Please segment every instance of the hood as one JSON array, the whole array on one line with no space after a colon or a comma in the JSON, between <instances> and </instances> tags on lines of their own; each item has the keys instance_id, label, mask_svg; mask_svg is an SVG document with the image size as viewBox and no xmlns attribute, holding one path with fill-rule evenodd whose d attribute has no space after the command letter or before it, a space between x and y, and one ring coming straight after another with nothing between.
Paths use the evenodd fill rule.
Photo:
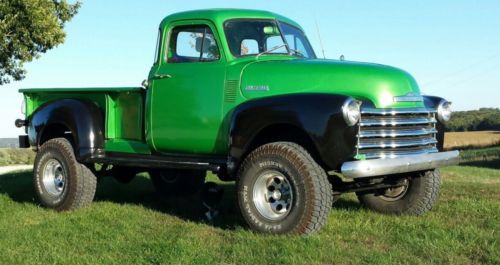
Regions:
<instances>
[{"instance_id":1,"label":"hood","mask_svg":"<svg viewBox=\"0 0 500 265\"><path fill-rule=\"evenodd\" d=\"M409 95L414 96L421 95L418 86L414 78L403 70L387 66L375 64L328 60L299 60L257 61L249 64L243 69L241 87L243 96L249 99L283 94L298 93L330 93L351 96L359 100L370 101L376 108L400 108L423 107L423 102L394 102L393 97Z\"/></svg>"}]
</instances>

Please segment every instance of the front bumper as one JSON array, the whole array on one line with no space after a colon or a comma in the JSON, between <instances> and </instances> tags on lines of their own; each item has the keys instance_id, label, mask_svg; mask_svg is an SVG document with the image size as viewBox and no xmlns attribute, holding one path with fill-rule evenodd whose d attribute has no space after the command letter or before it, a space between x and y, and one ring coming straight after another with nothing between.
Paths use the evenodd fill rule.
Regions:
<instances>
[{"instance_id":1,"label":"front bumper","mask_svg":"<svg viewBox=\"0 0 500 265\"><path fill-rule=\"evenodd\" d=\"M459 151L450 151L446 152L432 153L420 155L414 155L402 157L386 159L376 159L357 161L352 161L343 163L341 169L341 173L348 178L358 178L380 176L427 170L445 166L458 164L459 160Z\"/></svg>"}]
</instances>

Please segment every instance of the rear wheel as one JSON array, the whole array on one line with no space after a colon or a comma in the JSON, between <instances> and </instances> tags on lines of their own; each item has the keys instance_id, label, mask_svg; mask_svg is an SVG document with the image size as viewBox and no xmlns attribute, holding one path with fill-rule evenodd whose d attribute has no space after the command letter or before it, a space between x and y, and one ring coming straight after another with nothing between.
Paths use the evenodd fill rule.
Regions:
<instances>
[{"instance_id":1,"label":"rear wheel","mask_svg":"<svg viewBox=\"0 0 500 265\"><path fill-rule=\"evenodd\" d=\"M156 190L160 195L164 197L179 196L187 196L199 192L202 188L205 181L206 173L205 171L195 170L167 169L159 169L150 171L150 175L152 183Z\"/></svg>"},{"instance_id":2,"label":"rear wheel","mask_svg":"<svg viewBox=\"0 0 500 265\"><path fill-rule=\"evenodd\" d=\"M96 187L96 178L92 172L84 165L79 163L76 159L70 142L64 138L56 138L48 141L43 144L37 154L34 165L34 180L35 193L38 200L43 206L60 211L71 210L84 207L90 204L94 198Z\"/></svg>"},{"instance_id":3,"label":"rear wheel","mask_svg":"<svg viewBox=\"0 0 500 265\"><path fill-rule=\"evenodd\" d=\"M332 189L325 172L301 146L288 142L277 142L261 146L248 155L240 168L237 186L239 206L243 217L251 228L256 231L277 234L289 233L302 234L308 234L318 231L325 223L332 204Z\"/></svg>"},{"instance_id":4,"label":"rear wheel","mask_svg":"<svg viewBox=\"0 0 500 265\"><path fill-rule=\"evenodd\" d=\"M369 193L357 193L360 202L370 209L379 212L387 214L395 214L399 215L403 214L414 215L422 215L431 209L437 200L438 198L440 186L440 174L438 170L433 170L403 179L402 185L398 187L381 190Z\"/></svg>"}]
</instances>

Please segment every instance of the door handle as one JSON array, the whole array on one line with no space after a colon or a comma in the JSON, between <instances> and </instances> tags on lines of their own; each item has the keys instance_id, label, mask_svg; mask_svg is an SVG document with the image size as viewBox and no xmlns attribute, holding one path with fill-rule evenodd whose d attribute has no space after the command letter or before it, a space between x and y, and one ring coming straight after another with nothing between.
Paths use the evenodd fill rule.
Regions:
<instances>
[{"instance_id":1,"label":"door handle","mask_svg":"<svg viewBox=\"0 0 500 265\"><path fill-rule=\"evenodd\" d=\"M169 74L155 74L154 77L154 79L167 79L173 77Z\"/></svg>"}]
</instances>

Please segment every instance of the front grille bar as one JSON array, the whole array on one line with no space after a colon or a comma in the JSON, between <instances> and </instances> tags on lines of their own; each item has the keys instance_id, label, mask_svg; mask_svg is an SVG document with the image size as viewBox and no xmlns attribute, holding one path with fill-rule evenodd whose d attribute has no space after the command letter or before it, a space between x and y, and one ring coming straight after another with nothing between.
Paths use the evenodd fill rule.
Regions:
<instances>
[{"instance_id":1,"label":"front grille bar","mask_svg":"<svg viewBox=\"0 0 500 265\"><path fill-rule=\"evenodd\" d=\"M372 130L368 129L359 132L359 137L361 138L382 137L382 138L389 137L412 136L416 136L429 135L437 133L437 130L433 127L429 128L425 128L405 129L376 129Z\"/></svg>"},{"instance_id":2,"label":"front grille bar","mask_svg":"<svg viewBox=\"0 0 500 265\"><path fill-rule=\"evenodd\" d=\"M396 148L403 147L420 146L425 145L436 144L437 140L433 137L426 137L424 138L400 138L378 139L369 139L360 141L357 147L360 149L371 148Z\"/></svg>"},{"instance_id":3,"label":"front grille bar","mask_svg":"<svg viewBox=\"0 0 500 265\"><path fill-rule=\"evenodd\" d=\"M435 118L433 117L428 117L400 118L388 117L384 117L380 118L379 117L375 118L368 118L362 119L361 123L360 121L360 126L389 126L408 125L429 124L433 124L437 122Z\"/></svg>"},{"instance_id":4,"label":"front grille bar","mask_svg":"<svg viewBox=\"0 0 500 265\"><path fill-rule=\"evenodd\" d=\"M436 109L428 108L421 108L401 109L383 109L369 108L365 108L361 110L362 115L363 114L378 115L393 115L414 114L433 114L437 112Z\"/></svg>"}]
</instances>

